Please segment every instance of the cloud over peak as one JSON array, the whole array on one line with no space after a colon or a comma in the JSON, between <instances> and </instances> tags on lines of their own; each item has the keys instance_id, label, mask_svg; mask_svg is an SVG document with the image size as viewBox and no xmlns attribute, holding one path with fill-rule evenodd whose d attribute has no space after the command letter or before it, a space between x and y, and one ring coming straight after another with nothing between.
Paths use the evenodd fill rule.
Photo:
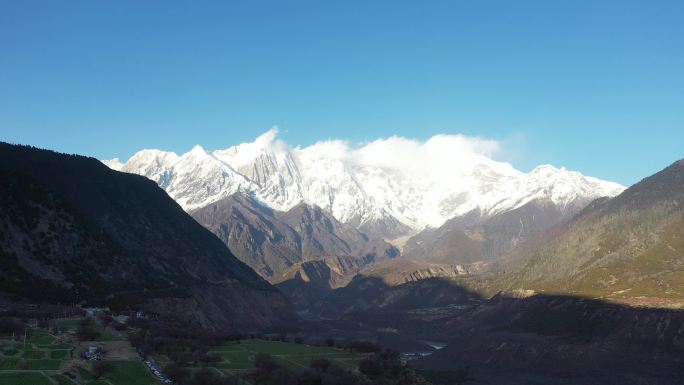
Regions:
<instances>
[{"instance_id":1,"label":"cloud over peak","mask_svg":"<svg viewBox=\"0 0 684 385\"><path fill-rule=\"evenodd\" d=\"M146 175L160 184L187 209L197 208L239 191L246 191L274 209L286 210L303 201L330 211L337 219L361 224L390 217L416 230L426 225L437 226L450 218L478 209L485 214L518 207L534 199L550 199L562 208L578 199L590 200L600 196L612 196L622 191L623 186L548 166L526 174L517 170L509 163L493 160L506 152L506 142L474 136L442 134L423 140L394 136L353 144L348 141L336 139L320 141L308 146L291 146L279 137L279 128L273 127L257 137L254 141L207 153L195 149L201 156L191 157L161 156L168 153L149 150L131 158L122 170ZM116 168L116 162L107 162Z\"/></svg>"}]
</instances>

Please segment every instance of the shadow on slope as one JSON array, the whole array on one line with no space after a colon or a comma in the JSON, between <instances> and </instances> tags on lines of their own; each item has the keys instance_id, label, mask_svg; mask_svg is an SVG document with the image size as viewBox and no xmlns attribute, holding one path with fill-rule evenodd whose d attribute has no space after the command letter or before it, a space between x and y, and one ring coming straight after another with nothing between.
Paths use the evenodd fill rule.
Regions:
<instances>
[{"instance_id":1,"label":"shadow on slope","mask_svg":"<svg viewBox=\"0 0 684 385\"><path fill-rule=\"evenodd\" d=\"M494 384L505 377L509 383L534 383L533 378L561 380L576 384L642 384L677 384L684 373L684 312L680 310L644 308L637 308L580 297L537 295L526 297L507 296L500 294L469 309L442 320L439 324L445 338L449 343L448 347L417 363L418 367L435 369L467 366L476 370L472 373L484 381L489 376Z\"/></svg>"},{"instance_id":2,"label":"shadow on slope","mask_svg":"<svg viewBox=\"0 0 684 385\"><path fill-rule=\"evenodd\" d=\"M462 287L452 280L439 278L431 278L419 280L398 285L391 285L381 278L356 275L347 286L330 291L325 297L311 304L308 309L309 313L327 319L334 319L354 317L380 317L384 314L392 314L398 312L418 313L422 310L463 305L483 300L478 294Z\"/></svg>"},{"instance_id":3,"label":"shadow on slope","mask_svg":"<svg viewBox=\"0 0 684 385\"><path fill-rule=\"evenodd\" d=\"M684 373L684 311L672 309L638 308L600 300L571 296L533 294L529 292L510 292L486 299L450 280L434 278L392 286L378 278L357 276L347 287L334 290L310 308L311 314L321 316L333 328L345 328L359 336L363 328L368 335L381 343L401 342L405 346L411 346L408 341L438 341L447 343L447 347L413 363L415 367L425 370L447 370L470 367L470 373L479 383L494 384L677 384Z\"/></svg>"}]
</instances>

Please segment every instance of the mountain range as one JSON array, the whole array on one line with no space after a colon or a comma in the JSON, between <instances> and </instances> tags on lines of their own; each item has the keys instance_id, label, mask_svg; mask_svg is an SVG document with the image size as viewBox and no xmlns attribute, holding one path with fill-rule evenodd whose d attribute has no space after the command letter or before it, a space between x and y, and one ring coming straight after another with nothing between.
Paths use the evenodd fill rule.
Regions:
<instances>
[{"instance_id":1,"label":"mountain range","mask_svg":"<svg viewBox=\"0 0 684 385\"><path fill-rule=\"evenodd\" d=\"M445 256L455 255L472 260L498 254L511 238L504 214L477 223L457 218L408 242L402 258L385 261L365 269L346 285L318 297L309 296L308 316L335 320L333 326L346 325L350 329L362 325L384 343L403 346L410 337L418 341L444 341L447 346L413 362L416 367L428 370L468 369L477 382L491 384L676 384L681 382L684 346L684 161L680 160L628 188L616 197L597 199L574 214L556 222L555 208L537 203L507 213L520 219L520 241L482 271L473 263L456 272L438 261ZM418 252L425 253L421 258L434 261L417 264L410 255ZM431 248L419 248L420 242L432 240ZM284 292L306 297L286 286Z\"/></svg>"},{"instance_id":2,"label":"mountain range","mask_svg":"<svg viewBox=\"0 0 684 385\"><path fill-rule=\"evenodd\" d=\"M307 147L292 147L277 138L278 130L274 128L261 135L253 142L236 145L223 150L209 151L198 145L183 155L157 150L141 150L124 163L116 159L103 162L113 169L145 176L156 182L187 211L205 207L237 192L252 196L254 200L274 210L287 211L301 203L319 207L342 223L350 224L369 236L390 239L417 232L429 227L436 228L449 219L477 212L479 217L488 217L515 209L535 200L550 201L562 212L584 205L599 197L614 196L625 190L623 186L548 165L542 165L527 173L516 170L510 164L493 160L487 154L463 145L466 137L438 135L421 144L395 137L366 144L358 148L352 148L344 141L320 142ZM418 150L422 158L397 160L404 148L407 157Z\"/></svg>"},{"instance_id":3,"label":"mountain range","mask_svg":"<svg viewBox=\"0 0 684 385\"><path fill-rule=\"evenodd\" d=\"M396 257L400 252L411 259L455 265L498 260L526 241L534 238L550 227L574 215L595 199L615 196L624 190L623 186L548 165L539 166L527 173L516 170L510 164L493 160L480 143L466 137L438 135L423 143L395 137L382 139L353 148L341 141L320 142L304 148L290 146L277 138L278 130L274 128L261 135L253 142L236 145L223 150L208 151L198 145L183 155L157 150L141 150L124 163L117 159L102 161L112 169L144 176L154 181L196 219L222 239L235 255L273 283L299 269L301 263L333 257L355 257L358 261L344 266L356 266L345 274L354 274L376 261ZM327 269L327 263L316 267Z\"/></svg>"}]
</instances>

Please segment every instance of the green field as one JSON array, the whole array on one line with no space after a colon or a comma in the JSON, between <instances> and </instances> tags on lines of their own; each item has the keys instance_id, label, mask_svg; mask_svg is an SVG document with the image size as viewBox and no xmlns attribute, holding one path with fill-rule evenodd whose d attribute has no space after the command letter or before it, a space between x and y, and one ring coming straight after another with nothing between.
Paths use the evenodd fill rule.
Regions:
<instances>
[{"instance_id":1,"label":"green field","mask_svg":"<svg viewBox=\"0 0 684 385\"><path fill-rule=\"evenodd\" d=\"M27 372L23 373L0 373L0 384L5 385L54 385L48 377L41 373L37 372Z\"/></svg>"},{"instance_id":2,"label":"green field","mask_svg":"<svg viewBox=\"0 0 684 385\"><path fill-rule=\"evenodd\" d=\"M50 376L54 381L56 381L58 385L75 385L75 383L69 378L64 375L60 374L55 374Z\"/></svg>"},{"instance_id":3,"label":"green field","mask_svg":"<svg viewBox=\"0 0 684 385\"><path fill-rule=\"evenodd\" d=\"M55 371L60 369L68 354L69 345L58 344L57 339L46 331L42 330L33 330L25 341L14 341L10 339L0 340L0 344L2 344L2 358L0 358L0 371L15 370L38 371ZM48 380L50 384L54 385L52 381ZM4 381L0 381L0 384L4 385ZM33 373L42 375L46 373ZM3 375L7 375L11 373L3 373ZM19 379L25 378L20 376Z\"/></svg>"},{"instance_id":4,"label":"green field","mask_svg":"<svg viewBox=\"0 0 684 385\"><path fill-rule=\"evenodd\" d=\"M109 361L112 366L112 370L107 372L102 377L114 385L149 385L159 383L156 379L152 377L149 371L142 362L136 361Z\"/></svg>"},{"instance_id":5,"label":"green field","mask_svg":"<svg viewBox=\"0 0 684 385\"><path fill-rule=\"evenodd\" d=\"M27 365L26 368L28 370L57 370L60 368L62 361L58 360L41 359L39 360L26 360Z\"/></svg>"},{"instance_id":6,"label":"green field","mask_svg":"<svg viewBox=\"0 0 684 385\"><path fill-rule=\"evenodd\" d=\"M123 339L121 338L111 332L106 328L99 323L91 319L90 324L100 335L97 339L97 341L118 341ZM68 318L66 319L62 319L58 321L59 326L66 328L70 332L75 332L78 328L79 324L82 319L76 318Z\"/></svg>"},{"instance_id":7,"label":"green field","mask_svg":"<svg viewBox=\"0 0 684 385\"><path fill-rule=\"evenodd\" d=\"M58 325L67 329L67 331L75 331L78 327L78 325L80 321L80 319L76 318L65 318L67 319L62 319L58 320Z\"/></svg>"},{"instance_id":8,"label":"green field","mask_svg":"<svg viewBox=\"0 0 684 385\"><path fill-rule=\"evenodd\" d=\"M67 350L71 348L71 346L66 344L54 343L56 344L43 345L41 345L37 346L41 349L54 350Z\"/></svg>"},{"instance_id":9,"label":"green field","mask_svg":"<svg viewBox=\"0 0 684 385\"><path fill-rule=\"evenodd\" d=\"M250 359L253 354L247 351L243 350L242 351L226 352L220 352L223 361L217 364L217 367L223 369L244 369L253 367L252 360Z\"/></svg>"},{"instance_id":10,"label":"green field","mask_svg":"<svg viewBox=\"0 0 684 385\"><path fill-rule=\"evenodd\" d=\"M12 345L13 346L8 346L4 347L3 351L2 351L5 356L12 356L17 355L18 352L19 354L19 350L15 347Z\"/></svg>"},{"instance_id":11,"label":"green field","mask_svg":"<svg viewBox=\"0 0 684 385\"><path fill-rule=\"evenodd\" d=\"M123 339L113 334L106 328L97 322L95 321L91 321L91 324L96 331L100 334L98 338L95 340L104 342L111 341L119 341Z\"/></svg>"},{"instance_id":12,"label":"green field","mask_svg":"<svg viewBox=\"0 0 684 385\"><path fill-rule=\"evenodd\" d=\"M19 363L19 359L15 357L6 357L0 361L0 370L12 370L16 368L18 361Z\"/></svg>"},{"instance_id":13,"label":"green field","mask_svg":"<svg viewBox=\"0 0 684 385\"><path fill-rule=\"evenodd\" d=\"M45 356L45 352L41 350L28 350L24 352L23 357L27 359L43 359Z\"/></svg>"},{"instance_id":14,"label":"green field","mask_svg":"<svg viewBox=\"0 0 684 385\"><path fill-rule=\"evenodd\" d=\"M56 359L61 360L66 358L68 354L68 350L53 350L51 351L50 352L50 358L52 359Z\"/></svg>"},{"instance_id":15,"label":"green field","mask_svg":"<svg viewBox=\"0 0 684 385\"><path fill-rule=\"evenodd\" d=\"M362 356L332 347L322 347L276 341L254 340L244 340L239 343L231 342L211 349L220 354L223 360L217 364L217 369L236 370L249 369L254 367L254 356L260 352L270 354L279 365L291 369L299 369L307 367L314 358L325 358L331 361L334 365L345 368L356 368Z\"/></svg>"},{"instance_id":16,"label":"green field","mask_svg":"<svg viewBox=\"0 0 684 385\"><path fill-rule=\"evenodd\" d=\"M42 331L30 336L27 340L27 344L44 345L49 345L54 343L55 339L54 337L45 332L42 332Z\"/></svg>"},{"instance_id":17,"label":"green field","mask_svg":"<svg viewBox=\"0 0 684 385\"><path fill-rule=\"evenodd\" d=\"M79 366L76 367L79 376L84 382L93 381L95 380L94 376L87 370Z\"/></svg>"}]
</instances>

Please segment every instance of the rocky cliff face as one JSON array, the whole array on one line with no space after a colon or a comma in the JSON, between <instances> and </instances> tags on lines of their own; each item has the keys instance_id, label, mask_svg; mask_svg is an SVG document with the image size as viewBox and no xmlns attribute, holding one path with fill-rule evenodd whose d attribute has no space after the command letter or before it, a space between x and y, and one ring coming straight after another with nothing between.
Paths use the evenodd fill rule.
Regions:
<instances>
[{"instance_id":1,"label":"rocky cliff face","mask_svg":"<svg viewBox=\"0 0 684 385\"><path fill-rule=\"evenodd\" d=\"M0 188L0 290L20 300L104 304L114 307L139 307L153 309L158 313L204 320L202 326L214 328L264 328L294 319L286 299L276 290L233 256L219 240L190 217L154 183L143 177L112 171L94 159L60 154L28 147L0 144L0 172L3 182ZM193 312L177 313L171 304L193 307ZM196 293L223 293L204 298ZM269 309L273 310L253 313L253 308ZM219 301L219 297L242 300Z\"/></svg>"}]
</instances>

